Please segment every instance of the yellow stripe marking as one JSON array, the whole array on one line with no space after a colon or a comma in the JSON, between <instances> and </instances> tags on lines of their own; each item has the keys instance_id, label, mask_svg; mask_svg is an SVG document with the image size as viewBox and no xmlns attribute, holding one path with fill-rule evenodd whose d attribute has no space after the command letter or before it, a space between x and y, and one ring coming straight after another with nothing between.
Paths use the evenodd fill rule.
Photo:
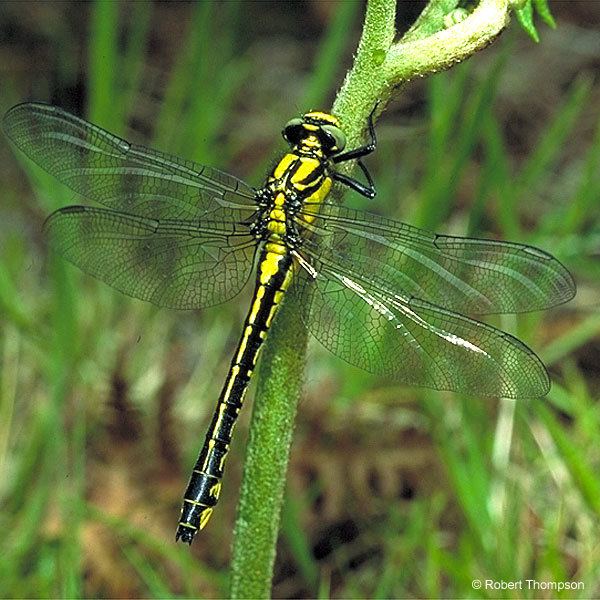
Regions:
<instances>
[{"instance_id":1,"label":"yellow stripe marking","mask_svg":"<svg viewBox=\"0 0 600 600\"><path fill-rule=\"evenodd\" d=\"M268 252L265 258L262 262L260 266L260 278L259 280L262 285L266 285L270 280L279 270L279 263L282 257L280 254Z\"/></svg>"},{"instance_id":2,"label":"yellow stripe marking","mask_svg":"<svg viewBox=\"0 0 600 600\"><path fill-rule=\"evenodd\" d=\"M186 498L184 498L184 502L186 502L192 505L197 506L202 506L206 507L207 505L204 503L196 501Z\"/></svg>"},{"instance_id":3,"label":"yellow stripe marking","mask_svg":"<svg viewBox=\"0 0 600 600\"><path fill-rule=\"evenodd\" d=\"M266 251L270 253L277 254L282 256L287 254L287 249L285 245L278 243L273 240L267 242L265 246Z\"/></svg>"},{"instance_id":4,"label":"yellow stripe marking","mask_svg":"<svg viewBox=\"0 0 600 600\"><path fill-rule=\"evenodd\" d=\"M277 304L275 302L272 306L266 321L265 324L267 328L270 328L271 326L272 321L279 308Z\"/></svg>"},{"instance_id":5,"label":"yellow stripe marking","mask_svg":"<svg viewBox=\"0 0 600 600\"><path fill-rule=\"evenodd\" d=\"M240 366L236 365L231 368L227 388L222 399L224 403L229 399L235 380L238 375L240 371Z\"/></svg>"},{"instance_id":6,"label":"yellow stripe marking","mask_svg":"<svg viewBox=\"0 0 600 600\"><path fill-rule=\"evenodd\" d=\"M207 508L201 513L199 526L201 530L205 527L209 520L211 515L212 515L213 509L211 508Z\"/></svg>"},{"instance_id":7,"label":"yellow stripe marking","mask_svg":"<svg viewBox=\"0 0 600 600\"><path fill-rule=\"evenodd\" d=\"M252 360L253 364L255 367L258 359L258 357L262 348L262 345L257 351L255 354L255 355ZM263 333L265 333L264 331Z\"/></svg>"},{"instance_id":8,"label":"yellow stripe marking","mask_svg":"<svg viewBox=\"0 0 600 600\"><path fill-rule=\"evenodd\" d=\"M208 441L208 450L202 469L204 471L208 470L207 469L210 457L213 451L215 446L215 442L213 438Z\"/></svg>"},{"instance_id":9,"label":"yellow stripe marking","mask_svg":"<svg viewBox=\"0 0 600 600\"><path fill-rule=\"evenodd\" d=\"M220 481L210 488L209 493L212 497L218 500L218 499L220 495L222 485Z\"/></svg>"},{"instance_id":10,"label":"yellow stripe marking","mask_svg":"<svg viewBox=\"0 0 600 600\"><path fill-rule=\"evenodd\" d=\"M292 270L289 270L286 275L281 287L281 294L285 293L287 290L292 280L293 275Z\"/></svg>"},{"instance_id":11,"label":"yellow stripe marking","mask_svg":"<svg viewBox=\"0 0 600 600\"><path fill-rule=\"evenodd\" d=\"M238 365L242 359L244 353L246 349L247 342L253 330L252 325L247 325L244 331L242 339L240 342L239 350L235 360Z\"/></svg>"},{"instance_id":12,"label":"yellow stripe marking","mask_svg":"<svg viewBox=\"0 0 600 600\"><path fill-rule=\"evenodd\" d=\"M262 284L257 290L254 299L250 313L248 321L253 324L260 309L265 293L265 288ZM245 333L243 343L245 348L247 335ZM240 353L238 353L238 357L236 360L240 361Z\"/></svg>"},{"instance_id":13,"label":"yellow stripe marking","mask_svg":"<svg viewBox=\"0 0 600 600\"><path fill-rule=\"evenodd\" d=\"M303 181L308 177L320 166L320 162L317 159L302 157L300 159L300 164L296 171L295 171L291 180L292 184L296 184Z\"/></svg>"},{"instance_id":14,"label":"yellow stripe marking","mask_svg":"<svg viewBox=\"0 0 600 600\"><path fill-rule=\"evenodd\" d=\"M292 163L296 161L298 157L295 154L289 153L282 158L275 168L273 172L273 177L276 179L282 177L285 172L289 167Z\"/></svg>"},{"instance_id":15,"label":"yellow stripe marking","mask_svg":"<svg viewBox=\"0 0 600 600\"><path fill-rule=\"evenodd\" d=\"M225 460L226 460L229 447L228 445L226 451L221 458L219 466L220 471L222 472L224 469Z\"/></svg>"},{"instance_id":16,"label":"yellow stripe marking","mask_svg":"<svg viewBox=\"0 0 600 600\"><path fill-rule=\"evenodd\" d=\"M223 401L219 404L218 411L218 417L214 427L211 434L211 437L221 428L225 410L226 410L226 405Z\"/></svg>"},{"instance_id":17,"label":"yellow stripe marking","mask_svg":"<svg viewBox=\"0 0 600 600\"><path fill-rule=\"evenodd\" d=\"M306 198L305 204L312 203L321 203L326 198L329 193L331 189L331 179L327 177L323 179L321 185L313 193ZM312 215L308 215L307 216L305 212L302 217L309 222L313 221L314 217Z\"/></svg>"}]
</instances>

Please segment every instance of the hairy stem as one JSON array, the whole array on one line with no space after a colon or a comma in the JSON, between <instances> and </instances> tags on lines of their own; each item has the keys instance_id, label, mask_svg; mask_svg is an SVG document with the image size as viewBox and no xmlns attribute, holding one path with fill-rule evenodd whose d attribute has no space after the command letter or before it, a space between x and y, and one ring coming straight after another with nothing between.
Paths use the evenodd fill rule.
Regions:
<instances>
[{"instance_id":1,"label":"hairy stem","mask_svg":"<svg viewBox=\"0 0 600 600\"><path fill-rule=\"evenodd\" d=\"M293 298L288 298L282 307L275 321L261 359L258 387L254 405L240 500L234 534L231 592L231 598L269 598L277 538L295 415L302 388L307 332L300 322ZM444 15L457 5L451 0L432 0L405 39L395 43L395 2L391 0L369 0L362 33L353 64L334 102L333 111L342 123L350 148L359 145L364 136L368 116L378 101L377 114L381 112L395 89L410 79L446 69L491 43L508 23L509 0L481 0L477 8L463 20L447 28Z\"/></svg>"}]
</instances>

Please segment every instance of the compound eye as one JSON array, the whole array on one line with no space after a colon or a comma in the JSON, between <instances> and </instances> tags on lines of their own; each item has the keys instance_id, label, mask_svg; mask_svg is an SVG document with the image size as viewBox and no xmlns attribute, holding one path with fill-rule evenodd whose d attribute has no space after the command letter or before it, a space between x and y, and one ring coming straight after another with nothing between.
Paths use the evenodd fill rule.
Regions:
<instances>
[{"instance_id":1,"label":"compound eye","mask_svg":"<svg viewBox=\"0 0 600 600\"><path fill-rule=\"evenodd\" d=\"M303 122L301 118L293 118L286 124L282 132L283 137L289 144L294 145L298 144L301 140L304 134L303 126Z\"/></svg>"},{"instance_id":2,"label":"compound eye","mask_svg":"<svg viewBox=\"0 0 600 600\"><path fill-rule=\"evenodd\" d=\"M346 144L346 139L345 135L342 130L333 125L325 124L321 126L323 131L327 133L329 138L331 139L331 151L336 152L340 152L345 148Z\"/></svg>"}]
</instances>

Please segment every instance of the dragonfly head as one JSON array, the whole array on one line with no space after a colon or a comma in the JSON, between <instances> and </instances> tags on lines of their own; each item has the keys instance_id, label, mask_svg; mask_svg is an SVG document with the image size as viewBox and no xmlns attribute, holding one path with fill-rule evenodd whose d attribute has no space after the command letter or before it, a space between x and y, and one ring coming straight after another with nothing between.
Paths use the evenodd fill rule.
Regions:
<instances>
[{"instance_id":1,"label":"dragonfly head","mask_svg":"<svg viewBox=\"0 0 600 600\"><path fill-rule=\"evenodd\" d=\"M304 117L291 119L286 125L282 133L285 140L294 148L304 146L318 147L326 156L331 156L340 152L345 148L346 142L346 138L340 127L338 119L331 114L315 111L304 114Z\"/></svg>"}]
</instances>

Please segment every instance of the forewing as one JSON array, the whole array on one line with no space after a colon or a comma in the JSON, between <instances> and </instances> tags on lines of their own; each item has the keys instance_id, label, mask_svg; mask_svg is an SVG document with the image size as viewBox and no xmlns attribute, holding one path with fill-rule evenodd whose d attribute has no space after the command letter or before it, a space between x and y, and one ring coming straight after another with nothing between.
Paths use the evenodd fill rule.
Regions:
<instances>
[{"instance_id":1,"label":"forewing","mask_svg":"<svg viewBox=\"0 0 600 600\"><path fill-rule=\"evenodd\" d=\"M549 380L544 365L529 348L512 336L492 327L417 299L402 300L380 286L382 282L360 281L331 269L327 265L315 263L316 277L308 274L298 265L292 293L297 294L305 322L309 330L325 347L349 363L373 373L391 377L407 384L473 394L514 398L540 397L549 391Z\"/></svg>"},{"instance_id":2,"label":"forewing","mask_svg":"<svg viewBox=\"0 0 600 600\"><path fill-rule=\"evenodd\" d=\"M56 107L38 103L26 103L15 106L6 113L3 123L5 133L20 150L42 168L79 194L113 209L152 218L190 219L210 217L210 213L223 207L255 210L254 191L240 180L223 172L155 150L132 144L98 127Z\"/></svg>"},{"instance_id":3,"label":"forewing","mask_svg":"<svg viewBox=\"0 0 600 600\"><path fill-rule=\"evenodd\" d=\"M226 301L238 293L247 281L252 265L255 247L254 237L235 223L236 215L231 215L229 222L205 222L199 223L169 219L160 220L130 215L105 209L77 206L71 206L56 211L47 219L45 227L53 247L66 258L86 272L107 283L127 295L151 302L159 306L180 309L190 309L209 306Z\"/></svg>"},{"instance_id":4,"label":"forewing","mask_svg":"<svg viewBox=\"0 0 600 600\"><path fill-rule=\"evenodd\" d=\"M407 299L415 297L452 311L474 314L513 313L544 309L567 301L575 295L575 285L570 274L560 262L545 252L523 244L439 235L402 223L371 214L331 205L323 205L317 209L318 213L310 228L313 232L310 248L311 253L336 264L340 272L359 277L365 273L374 273L385 282L387 288ZM301 218L300 224L306 226Z\"/></svg>"}]
</instances>

